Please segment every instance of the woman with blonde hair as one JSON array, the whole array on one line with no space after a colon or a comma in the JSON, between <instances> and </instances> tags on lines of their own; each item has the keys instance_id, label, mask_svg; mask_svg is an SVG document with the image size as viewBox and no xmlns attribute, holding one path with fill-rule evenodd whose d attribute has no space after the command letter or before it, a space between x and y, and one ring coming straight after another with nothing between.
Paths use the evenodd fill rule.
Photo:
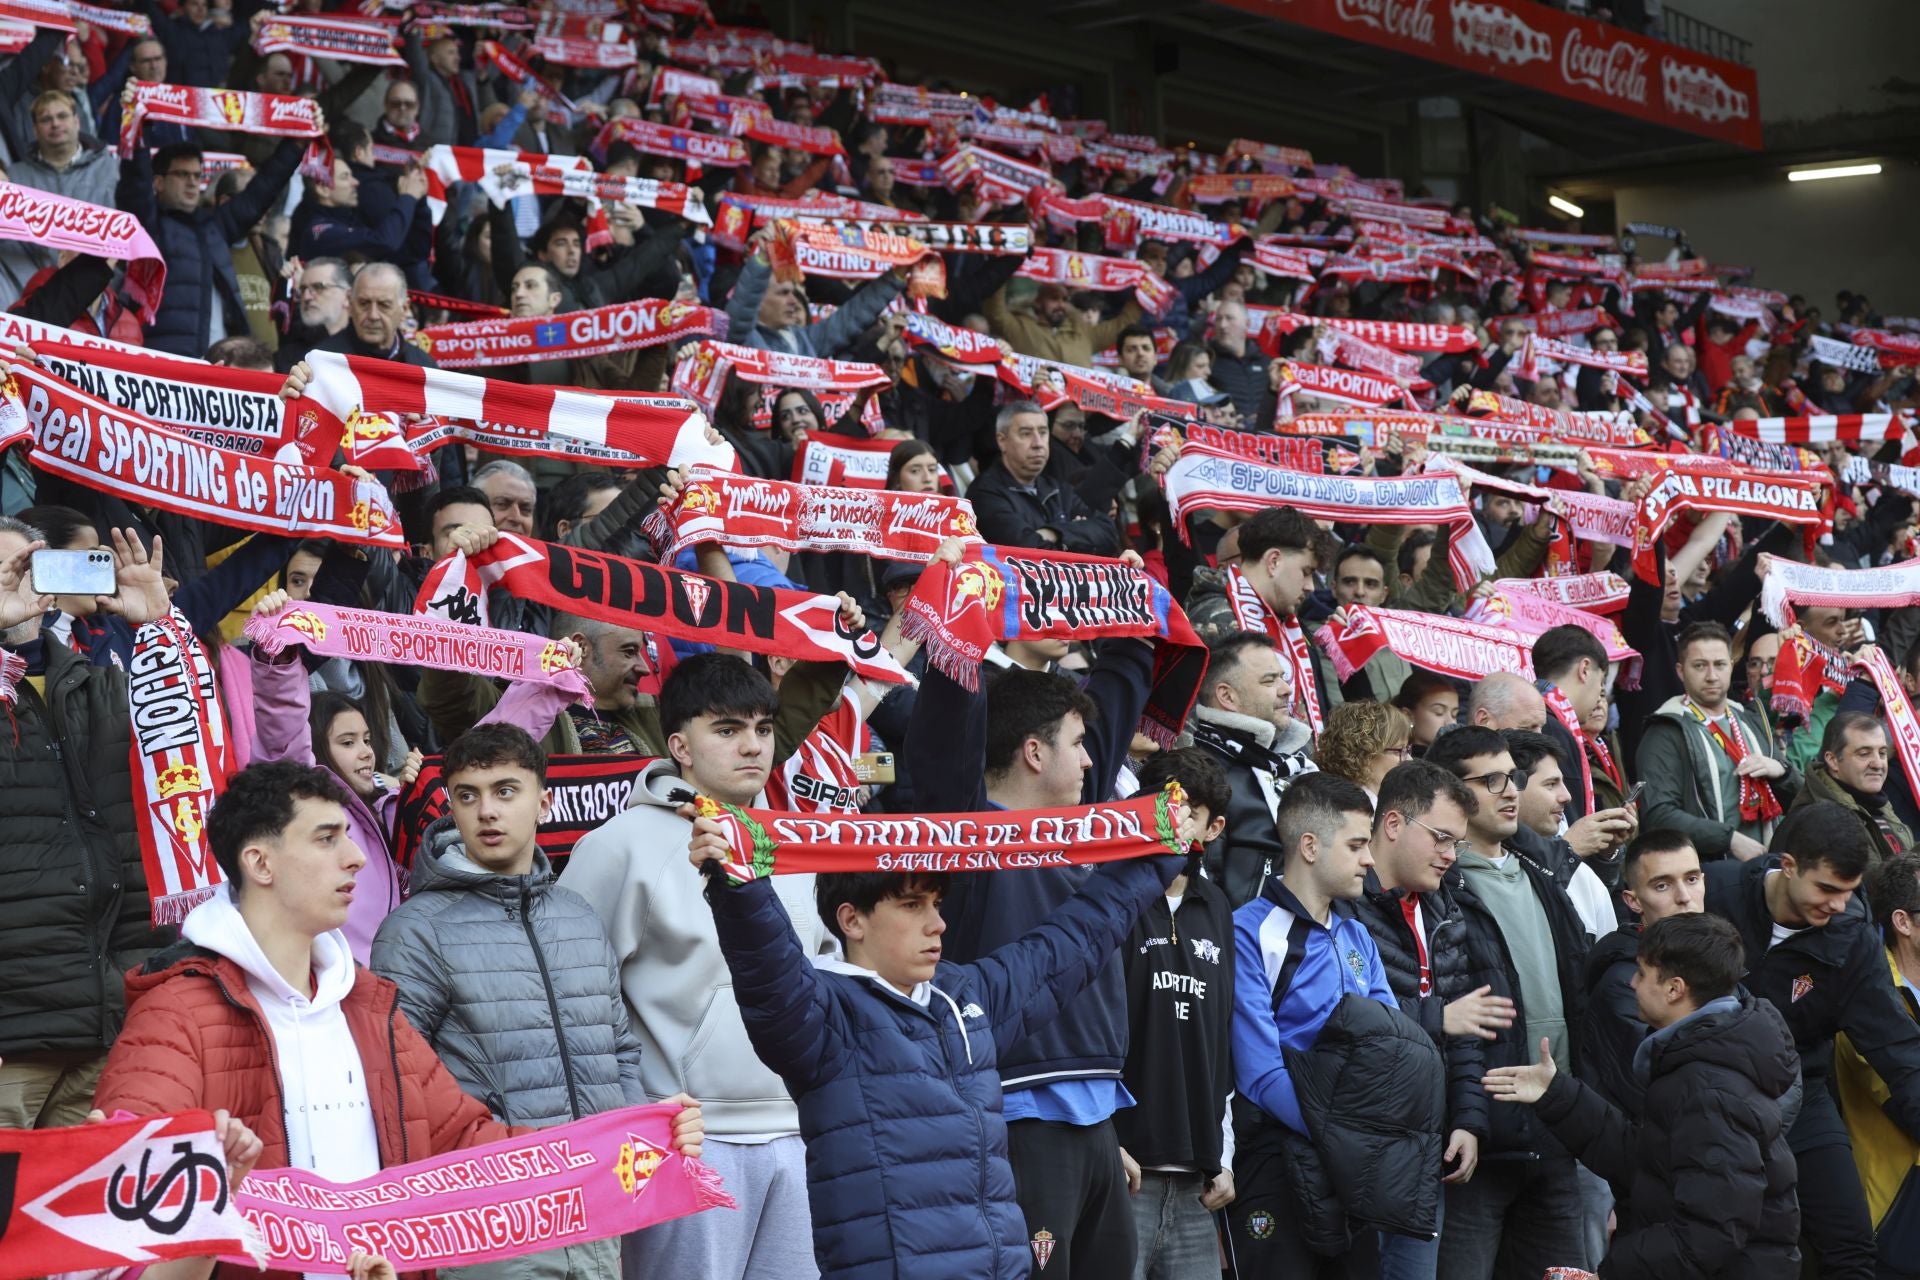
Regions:
<instances>
[{"instance_id":1,"label":"woman with blonde hair","mask_svg":"<svg viewBox=\"0 0 1920 1280\"><path fill-rule=\"evenodd\" d=\"M1370 800L1377 802L1381 782L1387 772L1410 756L1410 728L1407 718L1395 707L1375 701L1352 701L1334 707L1318 742L1314 757L1320 768L1355 783L1366 791Z\"/></svg>"}]
</instances>

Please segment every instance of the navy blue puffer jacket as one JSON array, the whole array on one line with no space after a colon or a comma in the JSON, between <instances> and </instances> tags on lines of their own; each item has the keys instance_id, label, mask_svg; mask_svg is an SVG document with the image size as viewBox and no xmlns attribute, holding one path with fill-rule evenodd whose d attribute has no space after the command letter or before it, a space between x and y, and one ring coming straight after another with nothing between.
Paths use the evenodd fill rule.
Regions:
<instances>
[{"instance_id":1,"label":"navy blue puffer jacket","mask_svg":"<svg viewBox=\"0 0 1920 1280\"><path fill-rule=\"evenodd\" d=\"M997 1067L999 1052L1058 1016L1059 1008L1097 977L1144 907L1182 869L1182 858L1154 857L1104 865L1038 929L968 965L942 963L914 997L903 995L870 972L836 960L810 963L767 880L709 890L719 941L734 979L734 991L754 1050L783 1079L797 1102L805 1148L816 1260L824 1276L857 1280L999 1280L1025 1280L1032 1268L1024 1219L1015 1197Z\"/></svg>"}]
</instances>

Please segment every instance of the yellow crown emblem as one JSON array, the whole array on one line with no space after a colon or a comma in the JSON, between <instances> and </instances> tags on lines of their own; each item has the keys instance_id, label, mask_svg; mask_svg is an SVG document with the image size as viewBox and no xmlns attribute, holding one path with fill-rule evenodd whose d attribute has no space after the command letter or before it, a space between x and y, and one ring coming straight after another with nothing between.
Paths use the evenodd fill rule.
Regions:
<instances>
[{"instance_id":1,"label":"yellow crown emblem","mask_svg":"<svg viewBox=\"0 0 1920 1280\"><path fill-rule=\"evenodd\" d=\"M159 772L155 779L155 786L161 800L168 800L185 793L200 792L204 787L204 774L198 766L187 764L179 764Z\"/></svg>"}]
</instances>

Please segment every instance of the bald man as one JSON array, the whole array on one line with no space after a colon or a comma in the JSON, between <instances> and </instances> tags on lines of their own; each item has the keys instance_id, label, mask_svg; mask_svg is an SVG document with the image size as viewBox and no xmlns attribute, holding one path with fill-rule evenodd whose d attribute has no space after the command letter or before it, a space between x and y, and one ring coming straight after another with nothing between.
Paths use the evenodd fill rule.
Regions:
<instances>
[{"instance_id":1,"label":"bald man","mask_svg":"<svg viewBox=\"0 0 1920 1280\"><path fill-rule=\"evenodd\" d=\"M343 330L317 345L314 349L385 359L430 368L438 367L430 356L403 336L404 327L410 316L406 276L393 264L375 262L364 265L356 272L348 299L349 324Z\"/></svg>"},{"instance_id":2,"label":"bald man","mask_svg":"<svg viewBox=\"0 0 1920 1280\"><path fill-rule=\"evenodd\" d=\"M1546 719L1546 707L1542 694L1532 683L1515 674L1502 672L1491 674L1474 687L1468 702L1466 722L1496 730L1521 729L1541 733Z\"/></svg>"}]
</instances>

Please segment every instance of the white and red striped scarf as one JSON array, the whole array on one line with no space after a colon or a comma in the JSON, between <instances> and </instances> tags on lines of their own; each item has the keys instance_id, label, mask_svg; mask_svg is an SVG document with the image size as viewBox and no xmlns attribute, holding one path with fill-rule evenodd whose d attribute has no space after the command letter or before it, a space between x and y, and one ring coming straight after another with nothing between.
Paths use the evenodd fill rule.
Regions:
<instances>
[{"instance_id":1,"label":"white and red striped scarf","mask_svg":"<svg viewBox=\"0 0 1920 1280\"><path fill-rule=\"evenodd\" d=\"M428 180L427 198L436 223L444 214L448 186L462 182L478 183L496 207L504 206L515 193L507 184L510 179L517 184L535 169L591 169L591 162L584 156L547 155L508 149L485 149L437 144L422 154L421 161Z\"/></svg>"},{"instance_id":2,"label":"white and red striped scarf","mask_svg":"<svg viewBox=\"0 0 1920 1280\"><path fill-rule=\"evenodd\" d=\"M164 257L140 221L131 213L41 191L16 183L0 185L0 239L26 242L126 262L129 291L144 323L153 324L166 279L167 267Z\"/></svg>"},{"instance_id":3,"label":"white and red striped scarf","mask_svg":"<svg viewBox=\"0 0 1920 1280\"><path fill-rule=\"evenodd\" d=\"M790 551L833 550L897 560L930 561L948 537L973 544L982 541L971 505L964 498L866 488L832 487L742 476L696 468L671 508L656 509L646 527L661 562L671 562L680 550L707 540L735 547L772 547Z\"/></svg>"},{"instance_id":4,"label":"white and red striped scarf","mask_svg":"<svg viewBox=\"0 0 1920 1280\"><path fill-rule=\"evenodd\" d=\"M1268 635L1288 667L1293 693L1292 714L1306 720L1316 738L1324 728L1324 716L1321 708L1313 662L1307 639L1297 617L1292 614L1281 620L1258 594L1237 565L1231 565L1225 573L1225 596L1238 629Z\"/></svg>"},{"instance_id":5,"label":"white and red striped scarf","mask_svg":"<svg viewBox=\"0 0 1920 1280\"><path fill-rule=\"evenodd\" d=\"M1292 506L1310 518L1362 523L1437 524L1449 530L1449 556L1458 584L1467 590L1495 571L1495 559L1454 479L1448 476L1381 477L1338 477L1280 470L1198 444L1190 444L1162 479L1166 494L1180 528L1190 512L1209 509L1254 512L1278 505Z\"/></svg>"},{"instance_id":6,"label":"white and red striped scarf","mask_svg":"<svg viewBox=\"0 0 1920 1280\"><path fill-rule=\"evenodd\" d=\"M1028 279L1063 284L1075 289L1105 292L1132 289L1142 309L1152 315L1163 315L1178 297L1177 291L1140 261L1079 253L1057 248L1033 248L1017 274Z\"/></svg>"},{"instance_id":7,"label":"white and red striped scarf","mask_svg":"<svg viewBox=\"0 0 1920 1280\"><path fill-rule=\"evenodd\" d=\"M1766 442L1785 444L1814 444L1836 441L1851 442L1895 440L1909 429L1912 419L1908 413L1888 413L1840 415L1818 415L1794 418L1735 419L1723 425L1735 434Z\"/></svg>"},{"instance_id":8,"label":"white and red striped scarf","mask_svg":"<svg viewBox=\"0 0 1920 1280\"><path fill-rule=\"evenodd\" d=\"M1619 611L1625 607L1630 597L1630 585L1613 572L1602 572L1544 578L1517 578L1499 579L1494 584L1497 590L1509 596L1519 593L1530 593L1567 608L1605 614Z\"/></svg>"},{"instance_id":9,"label":"white and red striped scarf","mask_svg":"<svg viewBox=\"0 0 1920 1280\"><path fill-rule=\"evenodd\" d=\"M1655 546L1675 513L1680 510L1724 512L1770 519L1803 526L1805 555L1811 560L1819 537L1831 527L1832 491L1816 482L1784 475L1735 475L1699 474L1668 468L1644 498L1636 515L1634 569L1643 581L1658 584Z\"/></svg>"},{"instance_id":10,"label":"white and red striped scarf","mask_svg":"<svg viewBox=\"0 0 1920 1280\"><path fill-rule=\"evenodd\" d=\"M1603 351L1529 333L1520 354L1514 362L1516 376L1528 380L1538 378L1538 361L1544 359L1566 364L1610 370L1645 380L1648 375L1647 357L1643 351Z\"/></svg>"},{"instance_id":11,"label":"white and red striped scarf","mask_svg":"<svg viewBox=\"0 0 1920 1280\"><path fill-rule=\"evenodd\" d=\"M1493 627L1438 614L1370 607L1351 603L1321 627L1315 639L1330 658L1341 681L1348 680L1384 648L1414 665L1462 680L1479 680L1499 671L1533 679L1532 638L1503 627Z\"/></svg>"},{"instance_id":12,"label":"white and red striped scarf","mask_svg":"<svg viewBox=\"0 0 1920 1280\"><path fill-rule=\"evenodd\" d=\"M314 100L293 96L138 81L132 81L133 97L123 113L119 151L123 159L133 157L145 121L150 119L190 126L278 137L314 139L301 163L301 173L326 186L332 183L332 152L319 126L321 111Z\"/></svg>"},{"instance_id":13,"label":"white and red striped scarf","mask_svg":"<svg viewBox=\"0 0 1920 1280\"><path fill-rule=\"evenodd\" d=\"M649 298L549 316L505 317L425 327L416 339L442 368L482 368L504 363L592 357L700 337L723 337L728 329L725 313L701 305Z\"/></svg>"},{"instance_id":14,"label":"white and red striped scarf","mask_svg":"<svg viewBox=\"0 0 1920 1280\"><path fill-rule=\"evenodd\" d=\"M314 374L308 394L344 422L357 412L429 416L467 422L510 424L535 442L550 438L569 438L622 451L646 460L640 465L685 467L701 461L727 469L735 464L732 446L708 441L708 423L698 406L677 396L624 393L614 396L562 388L511 383L448 370L423 368L390 360L315 351L307 357Z\"/></svg>"},{"instance_id":15,"label":"white and red striped scarf","mask_svg":"<svg viewBox=\"0 0 1920 1280\"><path fill-rule=\"evenodd\" d=\"M1877 646L1865 646L1850 670L1871 680L1881 699L1883 719L1887 727L1889 738L1910 786L1920 795L1920 720L1900 679L1884 651Z\"/></svg>"},{"instance_id":16,"label":"white and red striped scarf","mask_svg":"<svg viewBox=\"0 0 1920 1280\"><path fill-rule=\"evenodd\" d=\"M674 370L671 385L675 391L707 405L716 405L730 374L744 381L782 388L796 388L814 392L877 389L891 385L891 377L878 365L807 356L710 340L701 342L681 358Z\"/></svg>"},{"instance_id":17,"label":"white and red striped scarf","mask_svg":"<svg viewBox=\"0 0 1920 1280\"><path fill-rule=\"evenodd\" d=\"M262 54L279 52L350 62L396 67L407 65L394 47L395 26L384 22L356 20L348 17L271 13L254 30L252 48Z\"/></svg>"},{"instance_id":18,"label":"white and red striped scarf","mask_svg":"<svg viewBox=\"0 0 1920 1280\"><path fill-rule=\"evenodd\" d=\"M1794 622L1791 604L1854 609L1899 608L1920 604L1920 560L1866 569L1825 568L1775 557L1763 583L1760 605L1774 626L1784 629Z\"/></svg>"},{"instance_id":19,"label":"white and red striped scarf","mask_svg":"<svg viewBox=\"0 0 1920 1280\"><path fill-rule=\"evenodd\" d=\"M226 736L227 728L212 667L184 615L174 608L166 616L141 625L136 632L128 676L137 831L150 898L152 923L157 927L179 924L193 907L211 897L223 877L205 841L205 820L234 766Z\"/></svg>"}]
</instances>

